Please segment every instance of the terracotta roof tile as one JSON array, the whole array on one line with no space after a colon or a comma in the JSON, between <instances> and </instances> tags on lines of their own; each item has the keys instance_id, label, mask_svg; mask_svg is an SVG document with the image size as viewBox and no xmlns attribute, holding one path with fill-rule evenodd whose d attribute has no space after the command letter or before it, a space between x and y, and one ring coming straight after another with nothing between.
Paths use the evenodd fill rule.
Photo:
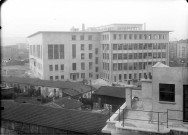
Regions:
<instances>
[{"instance_id":1,"label":"terracotta roof tile","mask_svg":"<svg viewBox=\"0 0 188 135\"><path fill-rule=\"evenodd\" d=\"M1 111L1 118L4 119L28 123L54 128L83 133L100 133L102 129L105 125L108 118L108 116L107 115L89 112L84 111L74 110L59 108L54 108L46 106L40 105L28 104L24 104L16 103L12 101L3 101L2 100L1 105L5 109Z\"/></svg>"}]
</instances>

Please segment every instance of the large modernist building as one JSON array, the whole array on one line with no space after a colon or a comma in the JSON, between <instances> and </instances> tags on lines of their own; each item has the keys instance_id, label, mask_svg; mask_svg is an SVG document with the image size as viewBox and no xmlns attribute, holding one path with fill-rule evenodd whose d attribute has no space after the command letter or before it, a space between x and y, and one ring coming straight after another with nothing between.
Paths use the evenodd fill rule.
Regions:
<instances>
[{"instance_id":1,"label":"large modernist building","mask_svg":"<svg viewBox=\"0 0 188 135\"><path fill-rule=\"evenodd\" d=\"M84 26L81 31L74 29L70 30L72 31L66 32L40 31L29 36L30 60L30 67L33 71L36 77L43 79L50 80L61 80L80 81L84 79L90 80L93 79L102 78L110 82L124 82L130 79L151 78L151 66L158 62L162 62L168 65L169 62L168 57L169 31L150 31L143 29L143 24L113 24L100 27L93 27L85 30Z\"/></svg>"}]
</instances>

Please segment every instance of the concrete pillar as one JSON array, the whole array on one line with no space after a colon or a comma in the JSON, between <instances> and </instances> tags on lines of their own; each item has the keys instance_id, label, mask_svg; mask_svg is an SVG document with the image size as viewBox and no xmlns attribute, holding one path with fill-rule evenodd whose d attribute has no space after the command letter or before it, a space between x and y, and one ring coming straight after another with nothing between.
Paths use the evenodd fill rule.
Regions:
<instances>
[{"instance_id":1,"label":"concrete pillar","mask_svg":"<svg viewBox=\"0 0 188 135\"><path fill-rule=\"evenodd\" d=\"M125 89L126 93L125 91L126 102L127 108L130 109L132 108L132 88L130 87L126 87Z\"/></svg>"}]
</instances>

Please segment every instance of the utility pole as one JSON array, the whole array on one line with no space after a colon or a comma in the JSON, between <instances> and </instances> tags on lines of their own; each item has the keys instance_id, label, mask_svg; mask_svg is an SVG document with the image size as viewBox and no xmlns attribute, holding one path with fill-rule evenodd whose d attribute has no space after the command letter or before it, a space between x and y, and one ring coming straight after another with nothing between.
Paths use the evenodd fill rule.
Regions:
<instances>
[{"instance_id":1,"label":"utility pole","mask_svg":"<svg viewBox=\"0 0 188 135\"><path fill-rule=\"evenodd\" d=\"M92 94L92 84L90 79L91 92L91 109L93 109L93 105Z\"/></svg>"}]
</instances>

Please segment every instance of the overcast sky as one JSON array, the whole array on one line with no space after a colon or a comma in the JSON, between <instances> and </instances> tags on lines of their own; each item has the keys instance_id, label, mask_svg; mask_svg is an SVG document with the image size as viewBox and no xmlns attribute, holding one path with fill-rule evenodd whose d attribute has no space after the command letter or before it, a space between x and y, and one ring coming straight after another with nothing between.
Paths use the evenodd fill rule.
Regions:
<instances>
[{"instance_id":1,"label":"overcast sky","mask_svg":"<svg viewBox=\"0 0 188 135\"><path fill-rule=\"evenodd\" d=\"M38 31L68 31L72 26L80 28L83 22L86 27L100 26L115 23L142 23L140 24L146 23L146 30L168 30L173 31L170 35L170 39L176 40L188 38L188 5L185 0L7 0L2 6L1 10L2 28L2 37L26 37Z\"/></svg>"}]
</instances>

